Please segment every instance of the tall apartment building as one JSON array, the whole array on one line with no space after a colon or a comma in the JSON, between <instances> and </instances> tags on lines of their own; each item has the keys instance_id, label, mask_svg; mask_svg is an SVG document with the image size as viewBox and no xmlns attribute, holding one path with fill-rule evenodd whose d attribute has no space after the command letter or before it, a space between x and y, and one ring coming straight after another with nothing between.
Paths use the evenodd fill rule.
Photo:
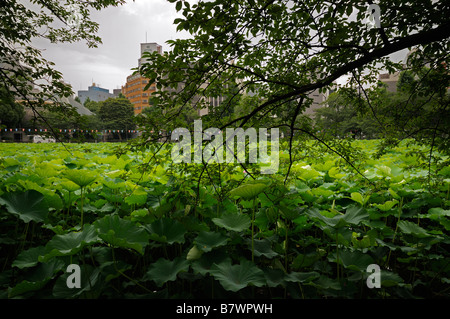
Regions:
<instances>
[{"instance_id":1,"label":"tall apartment building","mask_svg":"<svg viewBox=\"0 0 450 319\"><path fill-rule=\"evenodd\" d=\"M144 91L145 86L147 85L149 80L137 73L137 74L128 75L126 83L121 90L123 95L133 104L134 110L135 115L142 113L145 108L149 107L149 98L151 93L155 91L155 86L154 84ZM146 58L142 58L143 52L157 52L158 54L162 54L162 46L156 43L141 43L140 47L141 56L138 60L138 65L139 67L146 62Z\"/></svg>"},{"instance_id":2,"label":"tall apartment building","mask_svg":"<svg viewBox=\"0 0 450 319\"><path fill-rule=\"evenodd\" d=\"M133 104L134 110L134 115L140 114L146 108L150 106L149 101L150 94L155 91L155 85L153 84L149 89L144 91L145 86L147 85L149 80L139 74L134 74L127 77L127 82L122 88L122 94Z\"/></svg>"}]
</instances>

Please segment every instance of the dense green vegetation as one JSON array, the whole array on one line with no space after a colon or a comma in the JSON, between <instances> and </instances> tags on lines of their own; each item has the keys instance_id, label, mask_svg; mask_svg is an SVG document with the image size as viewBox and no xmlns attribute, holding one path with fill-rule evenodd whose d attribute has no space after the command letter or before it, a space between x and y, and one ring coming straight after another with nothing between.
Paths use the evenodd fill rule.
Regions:
<instances>
[{"instance_id":1,"label":"dense green vegetation","mask_svg":"<svg viewBox=\"0 0 450 319\"><path fill-rule=\"evenodd\" d=\"M0 145L0 296L4 298L218 298L222 297L257 298L449 298L449 198L450 194L448 93L449 1L379 1L380 26L372 29L366 24L367 1L303 1L265 0L237 1L222 0L202 1L169 0L180 15L174 22L177 29L189 32L192 37L168 41L170 49L166 54L144 53L145 61L137 71L158 88L149 101L153 107L135 119L144 133L142 139L129 145ZM90 19L90 11L126 3L122 0L88 1L80 8L79 24L71 25L72 1L33 1L30 7L9 0L1 7L0 112L2 125L21 125L22 108L13 102L19 98L48 129L67 126L74 128L118 125L126 130L130 125L131 108L119 108L120 99L108 102L116 111L90 103L99 117L82 117L58 99L72 95L72 88L60 81L64 78L31 42L35 38L48 39L51 43L85 41L90 48L102 43L96 34L99 25ZM178 127L191 127L199 109L209 109L202 119L205 127L279 128L284 135L278 174L258 175L259 165L200 164L174 164L170 159L170 145L157 144ZM310 93L330 90L341 76L349 76L348 83L329 98L329 108L322 109L314 122L303 113L313 103ZM375 84L379 71L402 72L396 94L392 94ZM367 288L368 266L376 263L381 268L381 288ZM81 266L81 288L69 288L67 266L74 264ZM391 61L388 57L405 49L411 50L405 65ZM349 133L357 137L380 138L376 140L347 140ZM213 106L207 99L225 97L221 105ZM46 111L60 113L62 118L51 119Z\"/></svg>"},{"instance_id":2,"label":"dense green vegetation","mask_svg":"<svg viewBox=\"0 0 450 319\"><path fill-rule=\"evenodd\" d=\"M174 164L170 159L170 145L153 144L139 151L128 151L119 144L38 144L0 144L0 294L2 298L216 298L441 298L450 296L449 214L450 168L444 165L447 158L434 152L436 161L428 162L428 149L406 140L376 159L378 140L342 140L354 149L353 167L322 145L312 141L294 142L292 153L295 160L286 179L289 160L286 143L281 146L280 169L277 174L258 177L258 164L247 167L255 181L237 164ZM378 264L381 269L381 288L369 289L366 284L369 264ZM67 288L68 264L78 264L81 268L81 288Z\"/></svg>"}]
</instances>

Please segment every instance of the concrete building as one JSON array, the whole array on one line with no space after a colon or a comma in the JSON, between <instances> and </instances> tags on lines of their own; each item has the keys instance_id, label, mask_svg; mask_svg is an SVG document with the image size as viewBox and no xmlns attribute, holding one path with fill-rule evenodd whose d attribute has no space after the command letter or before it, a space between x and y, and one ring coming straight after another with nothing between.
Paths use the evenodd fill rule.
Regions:
<instances>
[{"instance_id":1,"label":"concrete building","mask_svg":"<svg viewBox=\"0 0 450 319\"><path fill-rule=\"evenodd\" d=\"M78 92L78 96L82 104L84 104L88 97L91 101L99 102L103 101L109 98L113 98L114 94L110 93L108 89L102 88L94 83L90 87L89 85L88 90L79 90Z\"/></svg>"},{"instance_id":2,"label":"concrete building","mask_svg":"<svg viewBox=\"0 0 450 319\"><path fill-rule=\"evenodd\" d=\"M123 91L119 88L117 89L113 89L113 96L114 98L119 97L119 96L122 92Z\"/></svg>"},{"instance_id":3,"label":"concrete building","mask_svg":"<svg viewBox=\"0 0 450 319\"><path fill-rule=\"evenodd\" d=\"M399 79L400 72L398 71L394 73L387 73L379 74L379 78L378 79L382 82L387 85L387 91L392 92L396 92Z\"/></svg>"},{"instance_id":4,"label":"concrete building","mask_svg":"<svg viewBox=\"0 0 450 319\"><path fill-rule=\"evenodd\" d=\"M311 106L307 108L303 114L310 115L314 115L316 109L317 110L318 109L326 106L325 103L328 98L329 94L329 93L328 89L326 93L322 93L317 89L307 95L311 98L313 99Z\"/></svg>"}]
</instances>

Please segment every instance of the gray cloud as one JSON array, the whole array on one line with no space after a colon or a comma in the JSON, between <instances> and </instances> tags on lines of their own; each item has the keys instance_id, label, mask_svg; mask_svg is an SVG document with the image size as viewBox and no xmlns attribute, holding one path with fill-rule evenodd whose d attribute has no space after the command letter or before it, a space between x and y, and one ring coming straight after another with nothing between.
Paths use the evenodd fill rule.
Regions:
<instances>
[{"instance_id":1,"label":"gray cloud","mask_svg":"<svg viewBox=\"0 0 450 319\"><path fill-rule=\"evenodd\" d=\"M75 93L79 90L85 90L94 82L111 91L116 88L120 88L126 81L126 77L132 73L131 69L137 66L137 61L140 56L140 43L146 42L156 42L163 45L163 50L170 50L165 41L190 36L185 32L176 32L176 26L172 23L178 15L173 4L165 0L128 0L126 4L118 7L110 7L100 11L94 11L91 15L91 19L99 23L98 35L103 39L98 48L88 48L84 42L74 43L64 43L52 44L42 39L37 39L34 45L43 50L43 56L54 63L57 70L63 73L65 81L71 84ZM402 60L407 52L403 51L392 55L393 60ZM344 76L339 82L344 82Z\"/></svg>"},{"instance_id":2,"label":"gray cloud","mask_svg":"<svg viewBox=\"0 0 450 319\"><path fill-rule=\"evenodd\" d=\"M176 27L173 22L177 15L174 5L164 0L129 0L126 4L116 7L110 7L100 11L93 11L90 18L99 24L98 34L102 39L102 43L96 48L88 48L84 42L74 43L61 43L53 44L43 39L37 39L33 45L43 50L43 57L55 63L55 68L63 74L65 81L71 84L75 93L79 90L85 90L94 82L111 91L116 88L120 88L126 81L126 77L132 73L131 69L137 66L137 61L140 56L140 43L146 42L156 42L163 45L163 50L168 50L169 46L164 42L168 40L187 37L186 33L176 32Z\"/></svg>"}]
</instances>

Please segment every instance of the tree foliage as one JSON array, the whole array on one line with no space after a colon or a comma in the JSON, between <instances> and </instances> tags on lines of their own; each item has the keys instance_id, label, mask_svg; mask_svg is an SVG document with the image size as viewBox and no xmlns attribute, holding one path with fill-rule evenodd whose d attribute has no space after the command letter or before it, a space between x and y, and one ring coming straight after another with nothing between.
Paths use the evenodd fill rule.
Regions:
<instances>
[{"instance_id":1,"label":"tree foliage","mask_svg":"<svg viewBox=\"0 0 450 319\"><path fill-rule=\"evenodd\" d=\"M177 117L177 111L191 106L197 109L204 108L208 98L223 95L228 99L202 120L210 126L222 128L230 126L247 126L284 127L312 138L319 138L306 118L300 121L303 112L312 102L308 95L315 90L324 91L331 88L336 80L343 76L350 76L349 88L366 87L369 83L374 83L381 69L393 72L401 69L401 64L392 62L388 56L404 49L414 49L414 54L410 55L409 68L414 73L428 63L434 71L419 81L437 84L428 87L432 92L441 91L448 81L445 72L437 71L448 56L450 30L449 5L448 1L379 1L381 28L370 28L366 22L368 5L367 1L347 0L340 1L316 0L297 1L273 0L231 1L225 0L203 1L193 4L183 0L169 0L183 16L174 21L178 29L190 32L192 38L168 41L172 50L164 55L146 53L149 62L140 67L140 73L150 79L149 85L156 83L157 91L154 96L161 108L173 110L166 113L168 121ZM245 114L229 112L247 92L257 92L257 102ZM359 90L354 90L364 111L370 112L371 101ZM434 114L445 111L448 103L442 99L435 105L440 105ZM419 115L425 105L418 105L415 114ZM440 127L429 131L433 137ZM415 87L415 94L420 95L421 88ZM396 110L400 112L402 105L396 105ZM405 108L405 114L411 113Z\"/></svg>"},{"instance_id":2,"label":"tree foliage","mask_svg":"<svg viewBox=\"0 0 450 319\"><path fill-rule=\"evenodd\" d=\"M0 87L0 128L1 130L1 126L10 127L16 127L17 124L21 123L22 119L24 115L24 110L22 105L18 103L11 97L9 93L4 87Z\"/></svg>"},{"instance_id":3,"label":"tree foliage","mask_svg":"<svg viewBox=\"0 0 450 319\"><path fill-rule=\"evenodd\" d=\"M26 106L32 108L35 114L39 116L41 108L76 115L75 110L70 105L59 102L58 97L66 97L73 94L71 87L63 82L63 75L54 68L54 63L43 58L41 50L33 46L33 40L37 38L46 39L52 43L73 42L84 40L89 47L96 47L102 40L96 35L98 24L90 19L90 13L92 9L98 10L110 6L116 6L125 2L124 0L78 1L70 0L63 1L51 0L32 0L28 1L2 0L0 9L0 87L10 94L8 98L23 100ZM45 104L46 101L53 101L54 103Z\"/></svg>"},{"instance_id":4,"label":"tree foliage","mask_svg":"<svg viewBox=\"0 0 450 319\"><path fill-rule=\"evenodd\" d=\"M133 107L131 103L128 99L124 98L109 98L101 103L98 112L99 119L103 122L104 127L107 128L119 130L125 130L134 129L134 111Z\"/></svg>"}]
</instances>

